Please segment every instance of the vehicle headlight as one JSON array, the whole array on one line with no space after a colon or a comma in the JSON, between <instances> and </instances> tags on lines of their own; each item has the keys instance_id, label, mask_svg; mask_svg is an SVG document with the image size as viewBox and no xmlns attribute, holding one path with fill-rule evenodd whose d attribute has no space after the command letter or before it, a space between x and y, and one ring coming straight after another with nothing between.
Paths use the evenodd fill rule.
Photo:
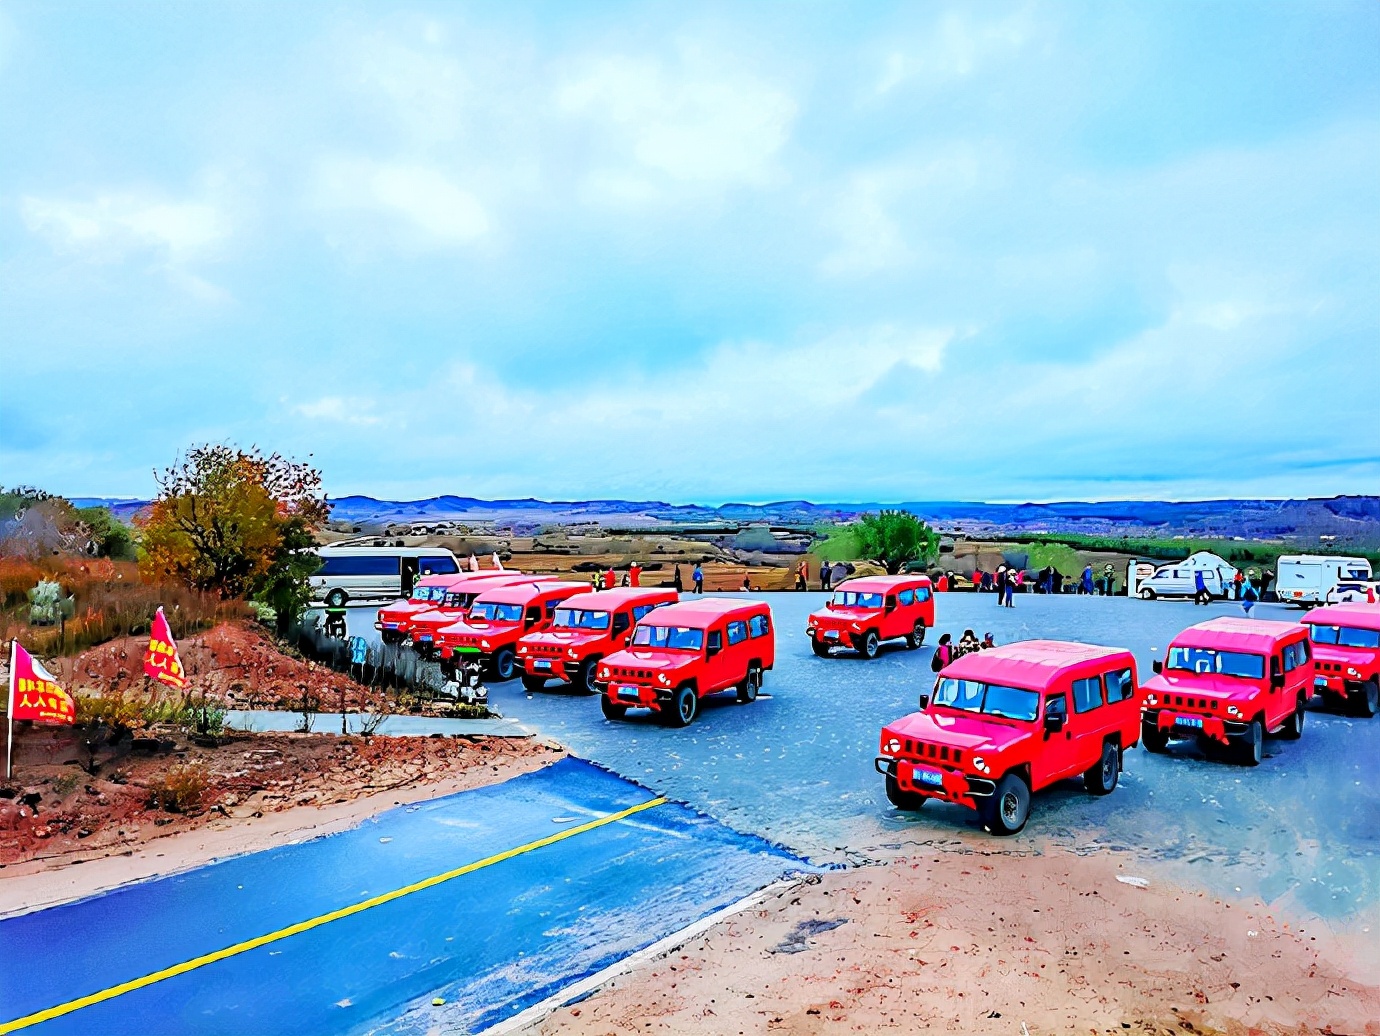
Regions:
<instances>
[{"instance_id":1,"label":"vehicle headlight","mask_svg":"<svg viewBox=\"0 0 1380 1036\"><path fill-rule=\"evenodd\" d=\"M860 631L860 626L856 621L850 624L853 631Z\"/></svg>"},{"instance_id":2,"label":"vehicle headlight","mask_svg":"<svg viewBox=\"0 0 1380 1036\"><path fill-rule=\"evenodd\" d=\"M519 645L518 649L518 653L524 655L529 654L529 649L527 645Z\"/></svg>"},{"instance_id":3,"label":"vehicle headlight","mask_svg":"<svg viewBox=\"0 0 1380 1036\"><path fill-rule=\"evenodd\" d=\"M1361 675L1359 671L1353 667L1348 666L1347 671L1347 675L1353 677L1358 677Z\"/></svg>"},{"instance_id":4,"label":"vehicle headlight","mask_svg":"<svg viewBox=\"0 0 1380 1036\"><path fill-rule=\"evenodd\" d=\"M657 678L659 683L665 684L669 684L669 679L666 674L662 673L658 673Z\"/></svg>"},{"instance_id":5,"label":"vehicle headlight","mask_svg":"<svg viewBox=\"0 0 1380 1036\"><path fill-rule=\"evenodd\" d=\"M889 754L895 754L900 751L901 744L898 738L893 737L886 742L882 747L882 752Z\"/></svg>"},{"instance_id":6,"label":"vehicle headlight","mask_svg":"<svg viewBox=\"0 0 1380 1036\"><path fill-rule=\"evenodd\" d=\"M578 657L578 653L574 647L568 647L566 653L569 658L573 659Z\"/></svg>"},{"instance_id":7,"label":"vehicle headlight","mask_svg":"<svg viewBox=\"0 0 1380 1036\"><path fill-rule=\"evenodd\" d=\"M599 671L599 676L602 678L608 678L610 674L609 668L603 667Z\"/></svg>"},{"instance_id":8,"label":"vehicle headlight","mask_svg":"<svg viewBox=\"0 0 1380 1036\"><path fill-rule=\"evenodd\" d=\"M1227 714L1234 716L1239 716L1240 712L1239 708L1235 705L1229 705L1227 709Z\"/></svg>"},{"instance_id":9,"label":"vehicle headlight","mask_svg":"<svg viewBox=\"0 0 1380 1036\"><path fill-rule=\"evenodd\" d=\"M491 649L490 641L485 640L481 640L480 644L481 650L487 651Z\"/></svg>"},{"instance_id":10,"label":"vehicle headlight","mask_svg":"<svg viewBox=\"0 0 1380 1036\"><path fill-rule=\"evenodd\" d=\"M1148 694L1146 697L1146 704L1152 706L1158 704L1158 700L1156 694Z\"/></svg>"}]
</instances>

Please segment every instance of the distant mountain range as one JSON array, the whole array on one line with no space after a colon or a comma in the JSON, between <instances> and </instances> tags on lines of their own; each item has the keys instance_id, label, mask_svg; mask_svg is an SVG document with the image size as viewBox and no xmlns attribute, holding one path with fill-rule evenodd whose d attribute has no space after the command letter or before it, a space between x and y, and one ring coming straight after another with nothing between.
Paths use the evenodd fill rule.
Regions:
<instances>
[{"instance_id":1,"label":"distant mountain range","mask_svg":"<svg viewBox=\"0 0 1380 1036\"><path fill-rule=\"evenodd\" d=\"M417 521L448 520L470 525L530 532L542 526L587 523L626 529L694 525L723 526L762 523L780 526L810 526L820 521L846 520L885 508L910 510L945 531L991 536L1047 532L1113 536L1164 536L1297 540L1301 546L1322 543L1354 545L1357 549L1380 547L1380 496L1349 496L1292 500L1139 501L996 504L966 502L824 503L795 500L760 504L678 505L657 501L593 500L587 501L487 500L447 495L412 501L385 501L366 496L347 496L333 500L332 520L370 531ZM82 497L72 501L79 506L105 505L125 520L147 505L147 501Z\"/></svg>"}]
</instances>

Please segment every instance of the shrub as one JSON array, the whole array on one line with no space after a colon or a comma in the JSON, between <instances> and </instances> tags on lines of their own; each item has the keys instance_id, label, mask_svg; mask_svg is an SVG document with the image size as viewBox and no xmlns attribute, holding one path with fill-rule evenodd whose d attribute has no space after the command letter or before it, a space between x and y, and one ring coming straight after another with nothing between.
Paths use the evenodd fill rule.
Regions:
<instances>
[{"instance_id":1,"label":"shrub","mask_svg":"<svg viewBox=\"0 0 1380 1036\"><path fill-rule=\"evenodd\" d=\"M203 767L193 764L175 764L148 785L148 807L172 813L189 813L200 809L207 789L207 774Z\"/></svg>"}]
</instances>

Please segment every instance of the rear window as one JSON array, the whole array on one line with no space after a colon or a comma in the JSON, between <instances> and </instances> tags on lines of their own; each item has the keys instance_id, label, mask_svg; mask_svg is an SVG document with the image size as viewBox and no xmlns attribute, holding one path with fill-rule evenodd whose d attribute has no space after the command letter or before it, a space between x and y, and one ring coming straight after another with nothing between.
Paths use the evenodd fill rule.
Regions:
<instances>
[{"instance_id":1,"label":"rear window","mask_svg":"<svg viewBox=\"0 0 1380 1036\"><path fill-rule=\"evenodd\" d=\"M379 555L355 555L353 556L325 556L316 575L325 577L338 576L400 576L399 558L395 556Z\"/></svg>"},{"instance_id":2,"label":"rear window","mask_svg":"<svg viewBox=\"0 0 1380 1036\"><path fill-rule=\"evenodd\" d=\"M458 573L458 567L454 558L449 556L424 556L419 559L419 571L421 575L430 575L453 574Z\"/></svg>"},{"instance_id":3,"label":"rear window","mask_svg":"<svg viewBox=\"0 0 1380 1036\"><path fill-rule=\"evenodd\" d=\"M1265 656L1238 652L1218 651L1213 649L1190 647L1171 647L1166 664L1166 669L1204 674L1223 675L1251 679L1263 679L1265 672Z\"/></svg>"},{"instance_id":4,"label":"rear window","mask_svg":"<svg viewBox=\"0 0 1380 1036\"><path fill-rule=\"evenodd\" d=\"M916 603L923 603L929 600L931 596L931 588L927 587L919 587L914 592Z\"/></svg>"},{"instance_id":5,"label":"rear window","mask_svg":"<svg viewBox=\"0 0 1380 1036\"><path fill-rule=\"evenodd\" d=\"M915 599L915 591L908 589L899 592L897 596L898 604L902 606L909 606L913 604Z\"/></svg>"},{"instance_id":6,"label":"rear window","mask_svg":"<svg viewBox=\"0 0 1380 1036\"><path fill-rule=\"evenodd\" d=\"M1283 667L1285 672L1290 672L1307 662L1310 658L1308 641L1300 641L1293 644L1287 645L1283 650Z\"/></svg>"},{"instance_id":7,"label":"rear window","mask_svg":"<svg viewBox=\"0 0 1380 1036\"><path fill-rule=\"evenodd\" d=\"M1102 690L1101 681L1096 678L1074 680L1072 684L1073 707L1076 713L1086 713L1102 705Z\"/></svg>"},{"instance_id":8,"label":"rear window","mask_svg":"<svg viewBox=\"0 0 1380 1036\"><path fill-rule=\"evenodd\" d=\"M1131 668L1126 668L1110 672L1105 675L1106 691L1106 700L1110 703L1128 699L1134 695L1134 680Z\"/></svg>"},{"instance_id":9,"label":"rear window","mask_svg":"<svg viewBox=\"0 0 1380 1036\"><path fill-rule=\"evenodd\" d=\"M1311 628L1311 638L1314 643L1368 649L1380 649L1380 630L1374 630L1341 626L1326 626L1314 624Z\"/></svg>"},{"instance_id":10,"label":"rear window","mask_svg":"<svg viewBox=\"0 0 1380 1036\"><path fill-rule=\"evenodd\" d=\"M751 617L748 621L749 632L751 637L755 638L765 636L770 632L770 625L768 617L764 614L759 614Z\"/></svg>"}]
</instances>

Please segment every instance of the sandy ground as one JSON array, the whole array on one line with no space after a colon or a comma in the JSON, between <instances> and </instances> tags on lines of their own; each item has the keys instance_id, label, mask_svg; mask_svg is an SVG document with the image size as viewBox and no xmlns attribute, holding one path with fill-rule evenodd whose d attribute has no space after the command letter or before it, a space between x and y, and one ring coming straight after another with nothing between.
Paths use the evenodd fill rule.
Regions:
<instances>
[{"instance_id":1,"label":"sandy ground","mask_svg":"<svg viewBox=\"0 0 1380 1036\"><path fill-rule=\"evenodd\" d=\"M215 748L181 745L178 751L150 757L125 756L90 777L72 765L28 765L16 772L18 795L0 802L0 915L50 904L153 875L192 867L213 859L340 830L390 807L498 782L558 760L565 753L534 738L368 738L315 734L242 734ZM199 767L209 778L207 790L196 809L175 813L149 805L149 789L170 767Z\"/></svg>"},{"instance_id":2,"label":"sandy ground","mask_svg":"<svg viewBox=\"0 0 1380 1036\"><path fill-rule=\"evenodd\" d=\"M978 851L963 855L928 856L887 866L835 872L767 899L758 910L729 919L679 949L645 964L526 1031L553 1034L691 1033L857 1033L934 1031L964 1033L1136 1033L1173 1034L1380 1033L1380 939L1368 931L1336 935L1318 921L1298 927L1261 903L1227 902L1174 887L1121 854L1008 855ZM1119 882L1118 877L1148 877L1146 889Z\"/></svg>"}]
</instances>

